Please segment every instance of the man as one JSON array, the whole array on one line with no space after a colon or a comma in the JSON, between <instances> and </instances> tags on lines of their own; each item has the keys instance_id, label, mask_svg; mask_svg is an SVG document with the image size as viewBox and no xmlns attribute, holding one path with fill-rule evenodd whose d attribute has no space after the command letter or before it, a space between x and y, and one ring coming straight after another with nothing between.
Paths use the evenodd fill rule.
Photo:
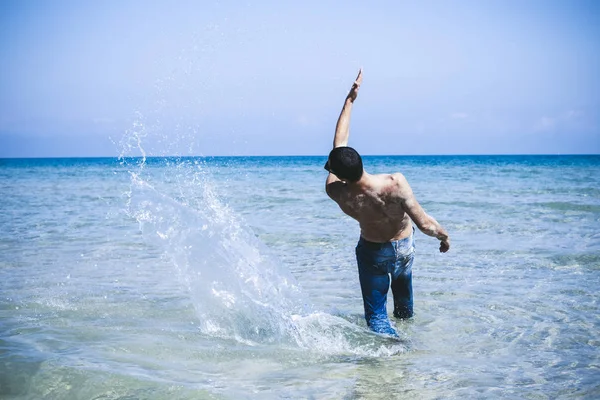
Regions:
<instances>
[{"instance_id":1,"label":"man","mask_svg":"<svg viewBox=\"0 0 600 400\"><path fill-rule=\"evenodd\" d=\"M440 252L446 253L451 246L448 234L437 221L426 213L417 201L405 177L401 173L372 175L364 171L361 157L353 148L347 147L348 141L351 110L362 81L362 68L346 98L336 126L333 149L330 153L325 169L329 171L326 183L326 191L329 197L337 203L342 211L359 222L361 233L356 249L356 255L366 320L370 329L375 332L397 336L389 321L386 306L391 274L391 285L394 301L394 317L403 319L413 317L412 268L414 257L414 242L412 221L425 234L440 240Z\"/></svg>"}]
</instances>

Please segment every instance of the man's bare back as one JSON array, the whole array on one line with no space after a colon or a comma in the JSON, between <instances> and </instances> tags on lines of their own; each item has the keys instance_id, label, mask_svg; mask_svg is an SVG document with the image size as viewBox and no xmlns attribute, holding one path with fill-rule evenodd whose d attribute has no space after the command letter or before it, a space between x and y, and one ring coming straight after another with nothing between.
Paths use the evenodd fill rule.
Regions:
<instances>
[{"instance_id":1,"label":"man's bare back","mask_svg":"<svg viewBox=\"0 0 600 400\"><path fill-rule=\"evenodd\" d=\"M401 173L371 175L362 169L362 159L360 163L361 174L359 178L355 180L341 178L335 174L341 174L329 168L329 162L333 161L330 156L327 168L330 172L326 182L326 190L329 197L337 203L343 212L360 222L361 236L365 239L372 242L383 243L406 238L412 234L412 220L422 232L429 236L436 237L440 242L440 252L449 251L450 245L448 234L436 220L425 212L416 199L409 184ZM362 69L358 75L348 95L337 123L333 146L335 151L347 146L349 135L350 116L353 103L357 96L362 80Z\"/></svg>"},{"instance_id":2,"label":"man's bare back","mask_svg":"<svg viewBox=\"0 0 600 400\"><path fill-rule=\"evenodd\" d=\"M361 236L368 241L381 243L406 238L412 234L412 225L411 220L402 207L402 199L399 195L401 192L399 174L382 174L378 175L369 175L362 186L351 186L340 181L335 183L328 190L330 197L338 204L342 211L359 222L361 230Z\"/></svg>"}]
</instances>

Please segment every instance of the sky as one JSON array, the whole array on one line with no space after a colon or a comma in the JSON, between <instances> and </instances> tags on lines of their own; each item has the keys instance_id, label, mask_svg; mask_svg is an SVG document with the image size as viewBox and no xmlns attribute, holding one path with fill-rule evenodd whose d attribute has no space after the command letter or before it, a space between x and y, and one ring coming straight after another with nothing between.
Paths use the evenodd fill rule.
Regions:
<instances>
[{"instance_id":1,"label":"sky","mask_svg":"<svg viewBox=\"0 0 600 400\"><path fill-rule=\"evenodd\" d=\"M362 154L422 155L437 154L600 154L600 2L592 0L384 1L126 1L3 0L0 4L0 157L79 157L137 155L141 150L150 155L326 155L331 148L335 126L345 96L361 66L364 70L364 81L353 109L350 144Z\"/></svg>"}]
</instances>

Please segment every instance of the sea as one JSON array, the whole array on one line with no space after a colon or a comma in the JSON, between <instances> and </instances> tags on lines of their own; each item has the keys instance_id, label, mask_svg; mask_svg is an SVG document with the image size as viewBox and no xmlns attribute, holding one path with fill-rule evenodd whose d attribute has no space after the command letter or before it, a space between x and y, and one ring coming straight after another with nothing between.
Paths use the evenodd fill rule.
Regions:
<instances>
[{"instance_id":1,"label":"sea","mask_svg":"<svg viewBox=\"0 0 600 400\"><path fill-rule=\"evenodd\" d=\"M364 156L365 169L371 173L403 172L422 207L449 231L452 248L441 255L438 241L417 231L413 277L415 316L409 320L392 320L400 339L371 333L365 324L354 250L360 233L357 222L344 215L325 193L325 156L287 157L142 157L106 158L0 159L0 399L600 399L600 155L472 156Z\"/></svg>"}]
</instances>

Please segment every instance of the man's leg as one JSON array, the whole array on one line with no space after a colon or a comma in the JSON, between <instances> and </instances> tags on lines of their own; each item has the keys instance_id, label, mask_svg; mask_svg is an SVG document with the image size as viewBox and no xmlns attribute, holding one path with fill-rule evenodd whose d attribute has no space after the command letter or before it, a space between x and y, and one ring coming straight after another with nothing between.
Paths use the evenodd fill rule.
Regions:
<instances>
[{"instance_id":1,"label":"man's leg","mask_svg":"<svg viewBox=\"0 0 600 400\"><path fill-rule=\"evenodd\" d=\"M413 316L413 301L412 278L412 267L414 259L414 239L412 236L402 241L398 241L396 245L397 259L392 272L392 281L391 285L394 299L394 316L397 318L409 318Z\"/></svg>"},{"instance_id":2,"label":"man's leg","mask_svg":"<svg viewBox=\"0 0 600 400\"><path fill-rule=\"evenodd\" d=\"M394 276L391 284L394 300L394 316L397 318L409 318L413 316L413 302L412 279L412 269L409 267L408 269L401 272Z\"/></svg>"},{"instance_id":3,"label":"man's leg","mask_svg":"<svg viewBox=\"0 0 600 400\"><path fill-rule=\"evenodd\" d=\"M380 270L360 256L360 252L357 248L357 258L359 277L365 312L365 318L370 329L375 332L394 336L398 336L396 332L391 326L387 313L387 294L389 289L390 281L388 273Z\"/></svg>"}]
</instances>

